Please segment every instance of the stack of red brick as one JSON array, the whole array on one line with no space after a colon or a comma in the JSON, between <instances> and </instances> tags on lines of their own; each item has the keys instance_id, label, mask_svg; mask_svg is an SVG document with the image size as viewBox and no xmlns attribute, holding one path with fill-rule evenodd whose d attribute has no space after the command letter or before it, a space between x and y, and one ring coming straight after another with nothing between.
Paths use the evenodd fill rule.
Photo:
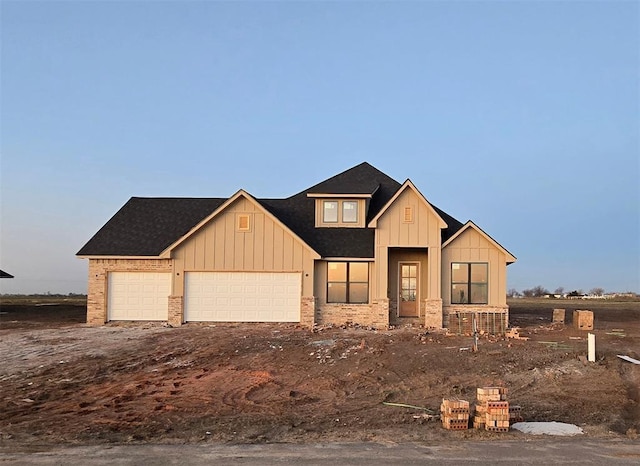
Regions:
<instances>
[{"instance_id":1,"label":"stack of red brick","mask_svg":"<svg viewBox=\"0 0 640 466\"><path fill-rule=\"evenodd\" d=\"M504 387L484 387L477 389L477 401L475 407L475 414L473 418L473 424L474 428L498 432L507 432L511 423L520 422L523 420L521 414L521 406L510 405L507 399L508 390Z\"/></svg>"},{"instance_id":2,"label":"stack of red brick","mask_svg":"<svg viewBox=\"0 0 640 466\"><path fill-rule=\"evenodd\" d=\"M443 399L441 406L441 418L444 429L455 430L465 430L469 428L470 410L470 406L468 401L456 399Z\"/></svg>"}]
</instances>

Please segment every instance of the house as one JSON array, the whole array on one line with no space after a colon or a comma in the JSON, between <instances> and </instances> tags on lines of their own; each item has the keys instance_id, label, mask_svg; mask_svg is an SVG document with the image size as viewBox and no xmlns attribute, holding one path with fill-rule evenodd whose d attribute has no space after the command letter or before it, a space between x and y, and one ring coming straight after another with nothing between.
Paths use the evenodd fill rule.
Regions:
<instances>
[{"instance_id":1,"label":"house","mask_svg":"<svg viewBox=\"0 0 640 466\"><path fill-rule=\"evenodd\" d=\"M447 325L450 313L463 312L497 313L508 320L506 297L506 267L517 259L473 222L462 223L430 203L410 180L401 184L365 162L285 199L258 199L242 189L229 198L131 198L76 254L89 260L87 323L101 325L108 321L167 321L174 326L189 322L296 322L303 325L356 323L377 327L406 322L439 328Z\"/></svg>"}]
</instances>

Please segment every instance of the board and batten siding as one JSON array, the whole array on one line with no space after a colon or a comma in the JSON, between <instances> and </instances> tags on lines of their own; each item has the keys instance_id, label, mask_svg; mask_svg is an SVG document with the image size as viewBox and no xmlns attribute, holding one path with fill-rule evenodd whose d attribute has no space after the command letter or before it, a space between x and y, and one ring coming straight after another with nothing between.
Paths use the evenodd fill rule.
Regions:
<instances>
[{"instance_id":1,"label":"board and batten siding","mask_svg":"<svg viewBox=\"0 0 640 466\"><path fill-rule=\"evenodd\" d=\"M223 211L172 252L171 256L174 260L174 285L173 294L179 296L184 295L184 271L199 271L300 272L302 276L302 296L313 296L313 254L310 249L274 220L252 201L241 196ZM249 215L249 231L238 231L238 214Z\"/></svg>"},{"instance_id":2,"label":"board and batten siding","mask_svg":"<svg viewBox=\"0 0 640 466\"><path fill-rule=\"evenodd\" d=\"M443 305L451 305L451 264L455 262L481 262L488 263L488 306L506 306L506 254L497 248L476 230L469 228L442 249L442 257L443 270L442 277L442 289Z\"/></svg>"},{"instance_id":3,"label":"board and batten siding","mask_svg":"<svg viewBox=\"0 0 640 466\"><path fill-rule=\"evenodd\" d=\"M441 220L417 193L411 189L405 189L394 202L378 220L376 232L376 263L379 264L378 272L374 278L373 283L375 296L386 296L389 289L388 276L388 248L392 247L409 248L428 248L428 263L427 270L422 270L428 281L425 292L420 298L425 299L437 299L441 288L440 275ZM404 222L404 207L411 207L413 211L413 217L412 222Z\"/></svg>"}]
</instances>

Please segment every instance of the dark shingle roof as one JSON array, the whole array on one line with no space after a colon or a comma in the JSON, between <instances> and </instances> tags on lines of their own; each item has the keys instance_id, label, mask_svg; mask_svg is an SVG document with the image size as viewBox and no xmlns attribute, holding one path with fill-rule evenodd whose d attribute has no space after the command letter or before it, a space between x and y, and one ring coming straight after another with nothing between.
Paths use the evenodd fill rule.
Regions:
<instances>
[{"instance_id":1,"label":"dark shingle roof","mask_svg":"<svg viewBox=\"0 0 640 466\"><path fill-rule=\"evenodd\" d=\"M78 255L156 256L190 230L194 226L227 200L220 198L147 198L133 197L78 251Z\"/></svg>"},{"instance_id":2,"label":"dark shingle roof","mask_svg":"<svg viewBox=\"0 0 640 466\"><path fill-rule=\"evenodd\" d=\"M393 196L402 185L369 164L364 162L293 196L283 199L257 199L258 202L323 257L351 257L374 258L374 228L315 228L315 200L306 195L316 193L347 194L372 194L367 215L367 224ZM129 200L96 234L77 254L82 255L156 256L179 239L198 223L209 215L227 200L219 198L142 198L134 197ZM433 207L449 226L443 232L443 242L450 237L464 225L435 206Z\"/></svg>"},{"instance_id":3,"label":"dark shingle roof","mask_svg":"<svg viewBox=\"0 0 640 466\"><path fill-rule=\"evenodd\" d=\"M445 222L448 227L442 230L442 243L446 242L450 238L464 226L464 224L432 204L431 205L438 214Z\"/></svg>"},{"instance_id":4,"label":"dark shingle roof","mask_svg":"<svg viewBox=\"0 0 640 466\"><path fill-rule=\"evenodd\" d=\"M0 270L0 278L14 278L14 276L2 270Z\"/></svg>"},{"instance_id":5,"label":"dark shingle roof","mask_svg":"<svg viewBox=\"0 0 640 466\"><path fill-rule=\"evenodd\" d=\"M382 183L399 185L396 181L366 162L360 164L330 178L311 187L304 191L304 193L357 194L373 194Z\"/></svg>"}]
</instances>

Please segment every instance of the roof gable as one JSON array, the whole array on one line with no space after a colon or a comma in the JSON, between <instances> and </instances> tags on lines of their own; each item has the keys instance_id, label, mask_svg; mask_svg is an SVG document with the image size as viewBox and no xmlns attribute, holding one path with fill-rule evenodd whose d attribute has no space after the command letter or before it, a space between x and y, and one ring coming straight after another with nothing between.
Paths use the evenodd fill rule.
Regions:
<instances>
[{"instance_id":1,"label":"roof gable","mask_svg":"<svg viewBox=\"0 0 640 466\"><path fill-rule=\"evenodd\" d=\"M467 230L472 229L476 231L484 238L495 247L504 253L506 257L507 264L511 264L517 260L508 250L501 245L474 223L470 220L453 235L449 239L443 243L442 247L443 249L447 246L451 244Z\"/></svg>"},{"instance_id":2,"label":"roof gable","mask_svg":"<svg viewBox=\"0 0 640 466\"><path fill-rule=\"evenodd\" d=\"M160 255L164 256L168 256L171 251L186 241L212 220L218 216L237 200L241 197L243 197L255 205L267 216L278 225L290 233L297 240L310 250L315 259L321 257L316 251L277 217L273 214L247 192L241 189L223 203L213 212L200 221L188 232L166 248Z\"/></svg>"},{"instance_id":3,"label":"roof gable","mask_svg":"<svg viewBox=\"0 0 640 466\"><path fill-rule=\"evenodd\" d=\"M439 221L439 227L443 229L447 228L447 224L433 207L408 178L405 182L378 212L369 223L369 227L373 228L377 228L377 222L394 203L402 193L408 189L414 191L420 201L421 200Z\"/></svg>"}]
</instances>

